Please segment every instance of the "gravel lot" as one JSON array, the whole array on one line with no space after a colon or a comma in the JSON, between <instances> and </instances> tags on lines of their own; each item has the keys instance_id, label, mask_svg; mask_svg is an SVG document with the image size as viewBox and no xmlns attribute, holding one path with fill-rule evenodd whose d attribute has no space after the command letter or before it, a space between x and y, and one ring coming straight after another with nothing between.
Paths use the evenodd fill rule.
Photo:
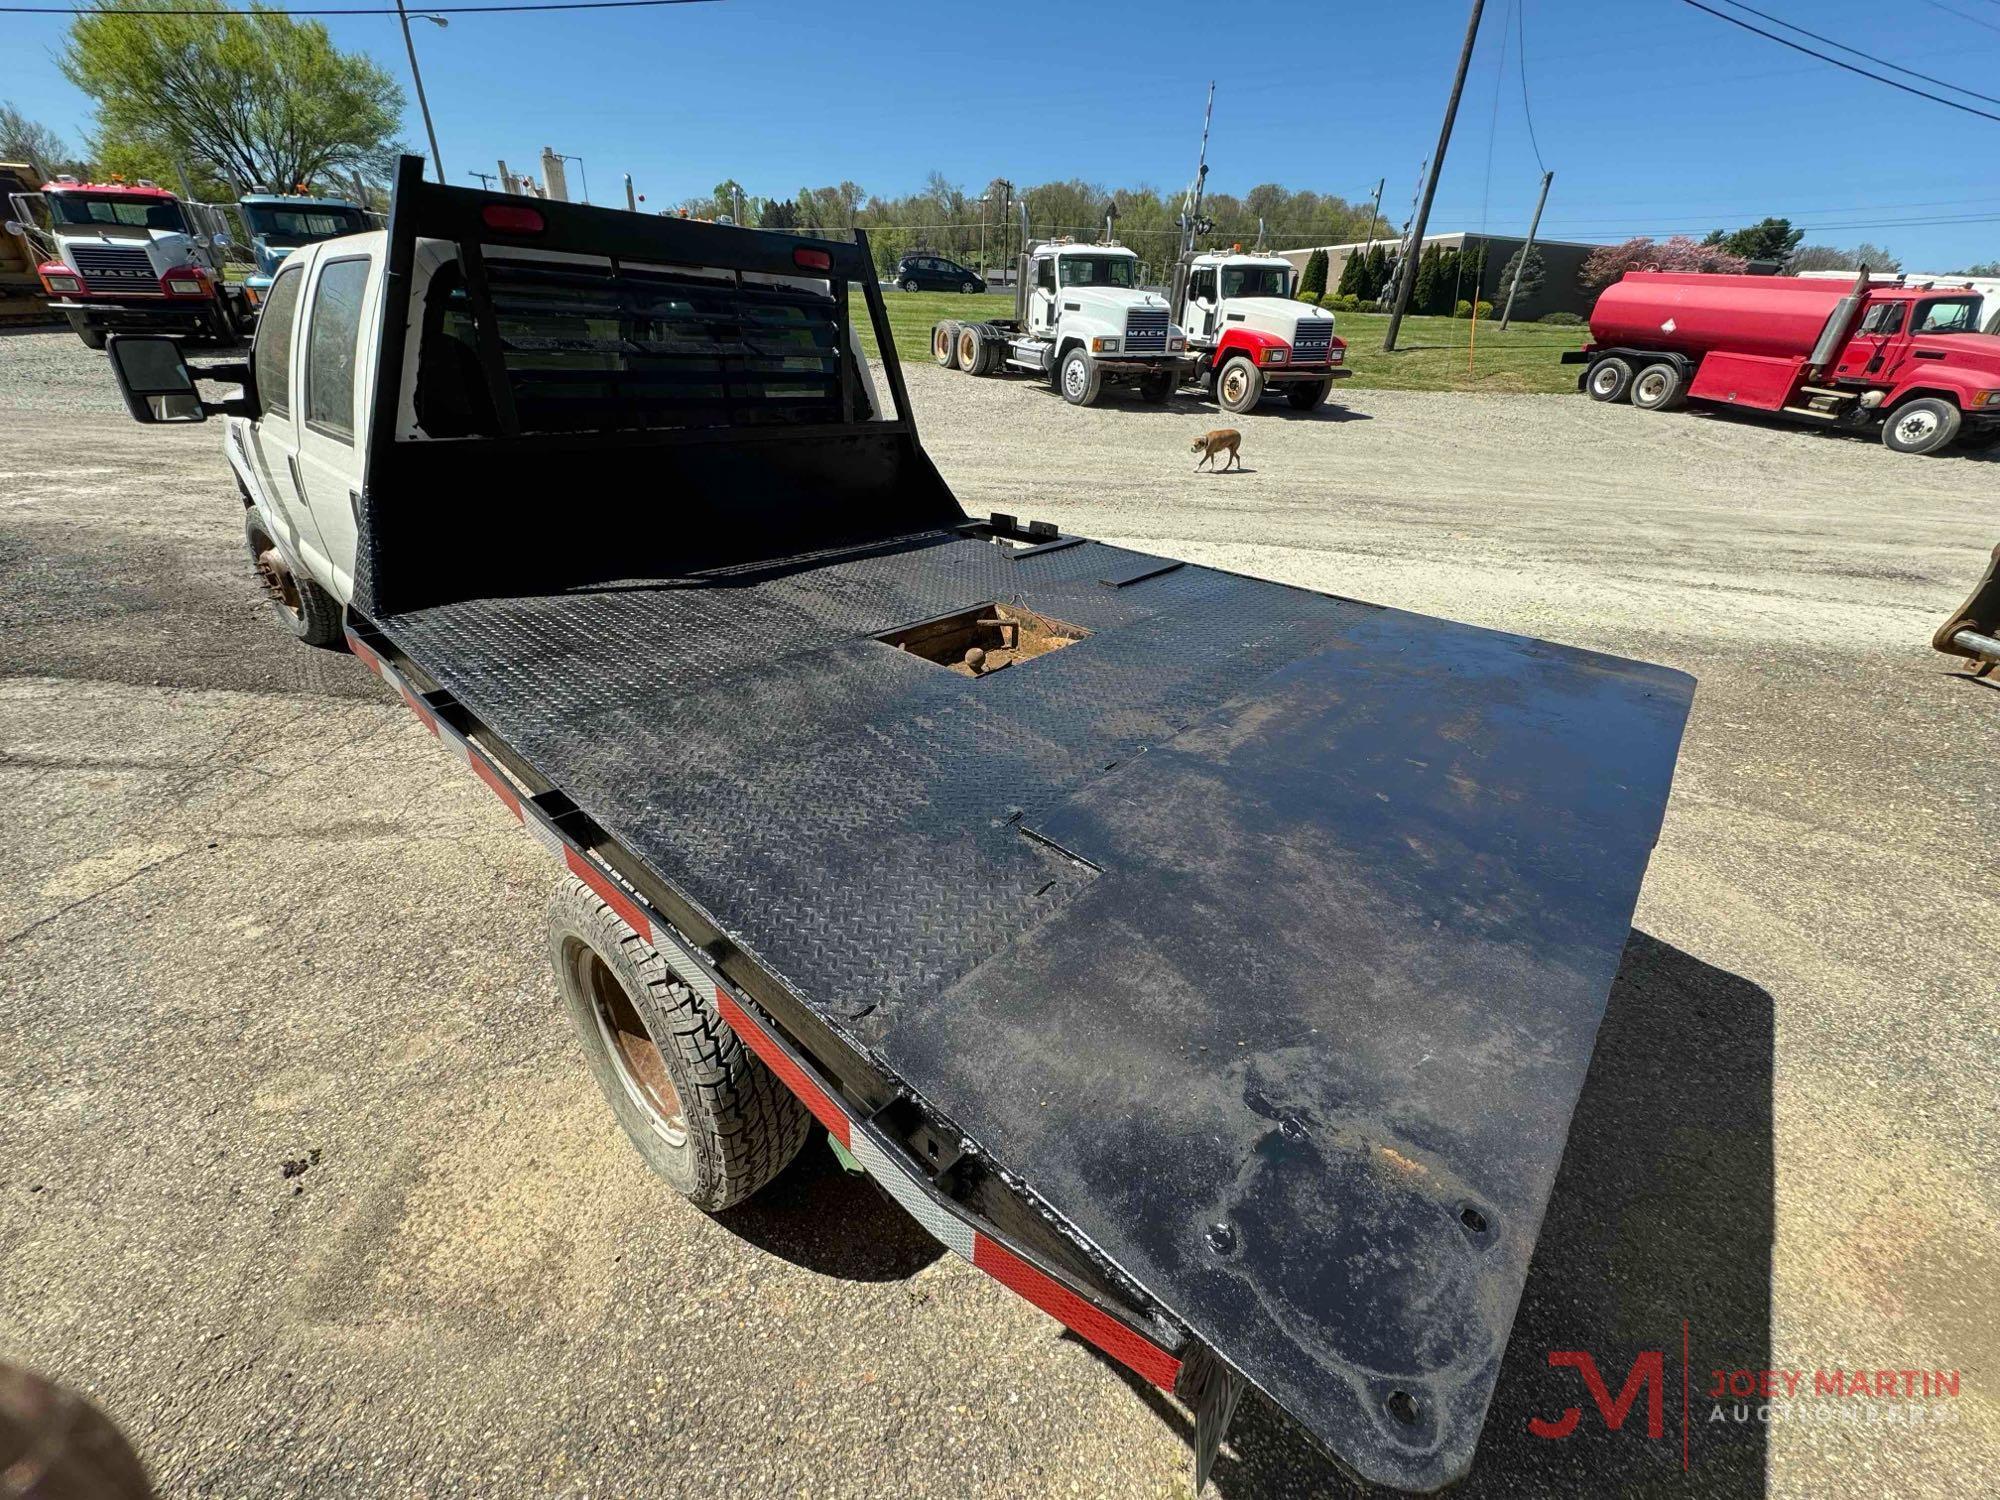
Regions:
<instances>
[{"instance_id":1,"label":"gravel lot","mask_svg":"<svg viewBox=\"0 0 2000 1500\"><path fill-rule=\"evenodd\" d=\"M1182 1495L1187 1417L933 1243L815 1148L759 1201L711 1220L646 1176L596 1095L559 1016L542 948L545 857L352 658L297 648L267 620L247 568L218 428L140 429L125 418L101 363L67 334L0 336L0 1078L0 1349L102 1400L173 1495ZM1953 672L1925 643L2000 533L1993 461L1896 458L1874 443L1690 413L1658 416L1566 398L1356 393L1326 413L1243 418L1245 474L1192 474L1188 440L1222 419L1194 405L1073 410L1039 389L919 369L908 373L925 440L969 510L1005 509L1121 543L1687 669L1701 681L1675 793L1468 1494L1975 1494L2000 1466L1995 1095L2000 979L1989 911L2000 828L2000 691ZM1956 1400L1780 1403L1770 1424L1703 1399L1714 1369L1958 1369ZM1232 1500L1352 1491L1256 1401L1242 1411L1215 1487ZM1604 1432L1576 1377L1546 1357L1592 1350L1615 1390L1639 1350L1666 1350L1665 1437ZM1525 1421L1579 1404L1584 1424L1564 1443L1530 1437ZM1679 1441L1683 1326L1691 1351L1689 1466Z\"/></svg>"}]
</instances>

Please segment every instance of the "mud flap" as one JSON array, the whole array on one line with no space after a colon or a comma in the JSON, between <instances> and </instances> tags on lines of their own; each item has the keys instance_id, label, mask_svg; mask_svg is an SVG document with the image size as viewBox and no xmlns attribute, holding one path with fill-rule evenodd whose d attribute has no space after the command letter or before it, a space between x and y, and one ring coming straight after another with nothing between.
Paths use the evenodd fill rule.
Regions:
<instances>
[{"instance_id":1,"label":"mud flap","mask_svg":"<svg viewBox=\"0 0 2000 1500\"><path fill-rule=\"evenodd\" d=\"M1194 1409L1194 1442L1193 1493L1195 1500L1200 1500L1244 1387L1245 1382L1202 1345L1192 1345L1183 1363L1178 1394Z\"/></svg>"},{"instance_id":2,"label":"mud flap","mask_svg":"<svg viewBox=\"0 0 2000 1500\"><path fill-rule=\"evenodd\" d=\"M1985 677L2000 665L2000 544L1994 548L1983 576L1970 595L1934 635L1932 645L1938 652L1970 658L1976 664L1972 675Z\"/></svg>"}]
</instances>

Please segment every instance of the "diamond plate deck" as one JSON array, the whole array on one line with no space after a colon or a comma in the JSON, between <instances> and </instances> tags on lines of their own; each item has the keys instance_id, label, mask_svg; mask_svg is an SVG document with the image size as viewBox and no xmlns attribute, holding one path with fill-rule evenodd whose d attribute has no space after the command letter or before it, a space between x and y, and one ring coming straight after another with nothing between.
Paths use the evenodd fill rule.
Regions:
<instances>
[{"instance_id":1,"label":"diamond plate deck","mask_svg":"<svg viewBox=\"0 0 2000 1500\"><path fill-rule=\"evenodd\" d=\"M1190 566L1140 577L1154 559L1093 542L1024 555L953 531L929 531L770 565L416 609L380 621L391 640L622 844L829 1022L949 1117L1368 1479L1434 1489L1468 1467L1669 784L1692 684L1681 674ZM975 680L896 650L875 635L994 600L1085 627L1087 640Z\"/></svg>"}]
</instances>

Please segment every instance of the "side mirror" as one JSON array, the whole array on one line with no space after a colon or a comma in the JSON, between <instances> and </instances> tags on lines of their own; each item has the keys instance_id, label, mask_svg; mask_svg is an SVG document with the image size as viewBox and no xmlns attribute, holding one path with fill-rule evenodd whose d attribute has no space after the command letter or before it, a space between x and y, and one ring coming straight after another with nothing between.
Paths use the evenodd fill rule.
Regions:
<instances>
[{"instance_id":1,"label":"side mirror","mask_svg":"<svg viewBox=\"0 0 2000 1500\"><path fill-rule=\"evenodd\" d=\"M162 336L112 334L107 341L107 354L114 375L131 416L140 423L203 422L209 414L197 391L179 340Z\"/></svg>"},{"instance_id":2,"label":"side mirror","mask_svg":"<svg viewBox=\"0 0 2000 1500\"><path fill-rule=\"evenodd\" d=\"M20 220L10 219L4 223L4 230L8 235L17 237L25 235L26 227Z\"/></svg>"}]
</instances>

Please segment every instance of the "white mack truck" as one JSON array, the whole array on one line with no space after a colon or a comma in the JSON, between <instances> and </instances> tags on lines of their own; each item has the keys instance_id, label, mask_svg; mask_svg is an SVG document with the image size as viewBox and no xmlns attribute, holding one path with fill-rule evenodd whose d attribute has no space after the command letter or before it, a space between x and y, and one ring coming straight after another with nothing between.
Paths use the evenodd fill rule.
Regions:
<instances>
[{"instance_id":1,"label":"white mack truck","mask_svg":"<svg viewBox=\"0 0 2000 1500\"><path fill-rule=\"evenodd\" d=\"M177 195L150 182L83 183L66 173L44 184L39 195L14 195L15 224L34 225L36 199L47 222L45 237L56 253L36 268L53 310L60 311L88 348L103 348L110 332L178 333L232 345L251 327L255 317L240 287L227 283L222 273L223 235L204 233Z\"/></svg>"},{"instance_id":2,"label":"white mack truck","mask_svg":"<svg viewBox=\"0 0 2000 1500\"><path fill-rule=\"evenodd\" d=\"M936 364L982 376L1010 369L1046 378L1070 405L1089 406L1098 400L1106 383L1134 385L1143 401L1163 404L1197 367L1184 330L1172 320L1169 301L1140 287L1140 261L1133 249L1113 243L1087 244L1065 240L1027 241L1027 252L1021 256L1014 319L979 322L940 320L933 328L932 349Z\"/></svg>"}]
</instances>

